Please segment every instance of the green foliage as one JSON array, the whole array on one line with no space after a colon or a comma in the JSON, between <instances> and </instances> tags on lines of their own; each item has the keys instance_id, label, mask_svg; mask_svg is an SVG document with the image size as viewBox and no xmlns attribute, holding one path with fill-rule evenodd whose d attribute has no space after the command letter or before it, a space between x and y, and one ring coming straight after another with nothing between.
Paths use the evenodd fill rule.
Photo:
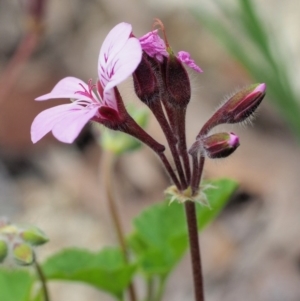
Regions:
<instances>
[{"instance_id":1,"label":"green foliage","mask_svg":"<svg viewBox=\"0 0 300 301\"><path fill-rule=\"evenodd\" d=\"M60 252L49 258L43 266L44 272L48 280L57 280L80 281L107 292L118 298L121 298L124 290L128 287L135 270L135 266L132 264L126 264L120 250L116 248L103 248L100 252L96 253L81 249L76 249L72 248Z\"/></svg>"},{"instance_id":2,"label":"green foliage","mask_svg":"<svg viewBox=\"0 0 300 301\"><path fill-rule=\"evenodd\" d=\"M30 297L32 286L35 280L33 276L26 270L10 270L2 268L0 270L0 301L27 301L31 300Z\"/></svg>"},{"instance_id":3,"label":"green foliage","mask_svg":"<svg viewBox=\"0 0 300 301\"><path fill-rule=\"evenodd\" d=\"M175 203L169 204L169 199L161 203L156 204L147 209L134 219L134 226L135 232L129 237L128 242L138 257L141 269L145 276L149 278L155 275L163 277L167 277L172 270L179 261L186 250L188 246L188 239L184 208L182 204ZM197 209L198 227L200 231L213 220L221 210L237 187L237 183L227 179L222 179L209 182L209 187L205 190L208 202L212 208L205 207L201 204L197 204Z\"/></svg>"},{"instance_id":4,"label":"green foliage","mask_svg":"<svg viewBox=\"0 0 300 301\"><path fill-rule=\"evenodd\" d=\"M240 62L254 79L259 82L265 82L267 85L267 93L272 97L268 98L273 101L294 132L300 139L300 121L299 116L300 108L298 100L299 98L291 83L289 65L286 63L287 59L277 50L281 47L275 46L282 42L275 39L276 33L270 34L265 23L254 6L253 1L249 0L236 0L237 7L228 6L222 1L215 0L214 2L224 17L217 17L203 8L193 9L193 12L202 24L217 37L231 55Z\"/></svg>"},{"instance_id":5,"label":"green foliage","mask_svg":"<svg viewBox=\"0 0 300 301\"><path fill-rule=\"evenodd\" d=\"M134 232L128 239L128 243L136 256L137 264L126 264L122 252L117 248L105 248L98 252L91 252L86 250L73 248L62 251L50 257L42 266L47 281L58 280L79 281L111 294L117 299L122 300L124 292L128 287L138 267L144 273L148 285L158 280L155 295L158 301L163 293L166 279L188 248L188 239L185 214L183 205L175 202L169 205L169 198L163 202L150 206L134 219ZM0 301L43 301L43 295L41 290L36 291L33 296L33 285L37 279L27 269L14 271L0 269ZM198 227L200 231L213 220L224 206L237 187L236 182L226 179L205 182L205 191L210 208L197 204Z\"/></svg>"}]
</instances>

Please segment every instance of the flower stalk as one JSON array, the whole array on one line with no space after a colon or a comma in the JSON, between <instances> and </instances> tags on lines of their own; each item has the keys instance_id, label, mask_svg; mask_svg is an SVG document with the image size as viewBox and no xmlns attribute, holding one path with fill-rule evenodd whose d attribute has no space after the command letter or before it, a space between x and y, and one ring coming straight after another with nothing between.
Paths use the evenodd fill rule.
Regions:
<instances>
[{"instance_id":1,"label":"flower stalk","mask_svg":"<svg viewBox=\"0 0 300 301\"><path fill-rule=\"evenodd\" d=\"M194 284L195 300L198 301L204 301L204 292L203 283L202 268L200 251L200 247L198 235L197 219L196 214L196 209L195 202L187 201L185 204L185 209L187 220L189 238L190 248L191 259L192 263L193 277Z\"/></svg>"},{"instance_id":2,"label":"flower stalk","mask_svg":"<svg viewBox=\"0 0 300 301\"><path fill-rule=\"evenodd\" d=\"M34 262L34 266L37 274L41 283L43 295L44 297L44 301L50 301L50 299L47 285L47 281L42 269L36 259Z\"/></svg>"},{"instance_id":3,"label":"flower stalk","mask_svg":"<svg viewBox=\"0 0 300 301\"><path fill-rule=\"evenodd\" d=\"M120 247L122 251L124 260L127 263L129 263L128 252L125 240L125 236L123 232L123 228L121 222L120 214L119 214L116 202L113 191L113 172L115 164L115 158L114 154L110 152L106 152L103 160L105 164L104 169L105 173L104 182L105 189L108 202L108 207L115 229L117 235L117 239ZM135 287L132 281L129 285L129 296L131 301L137 301L136 296Z\"/></svg>"}]
</instances>

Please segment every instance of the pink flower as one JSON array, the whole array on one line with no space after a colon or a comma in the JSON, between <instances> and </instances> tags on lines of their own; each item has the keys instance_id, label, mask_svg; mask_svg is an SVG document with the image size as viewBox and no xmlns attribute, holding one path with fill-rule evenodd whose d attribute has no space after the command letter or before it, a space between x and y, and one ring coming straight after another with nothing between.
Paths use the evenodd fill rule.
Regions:
<instances>
[{"instance_id":1,"label":"pink flower","mask_svg":"<svg viewBox=\"0 0 300 301\"><path fill-rule=\"evenodd\" d=\"M167 51L166 50L166 46L164 40L160 38L158 34L158 30L154 30L150 32L139 38L140 43L143 50L151 57L155 57L158 61L162 62L163 61L163 57L168 57L169 55Z\"/></svg>"},{"instance_id":2,"label":"pink flower","mask_svg":"<svg viewBox=\"0 0 300 301\"><path fill-rule=\"evenodd\" d=\"M163 62L164 57L168 58L170 54L169 53L173 53L169 46L166 46L166 44L164 40L158 35L158 30L154 30L150 32L139 38L140 43L143 51L144 51L151 57L152 57L156 58L159 62ZM180 51L177 56L178 59L189 67L193 69L197 72L203 72L201 68L197 65L195 64L194 60L192 60L189 53L184 51ZM160 20L158 24L162 27L162 30L165 34L163 25Z\"/></svg>"},{"instance_id":3,"label":"pink flower","mask_svg":"<svg viewBox=\"0 0 300 301\"><path fill-rule=\"evenodd\" d=\"M98 62L98 80L96 85L93 85L91 79L88 84L77 78L73 77L67 77L58 82L51 92L35 99L41 101L56 98L70 98L72 103L60 105L46 110L37 115L32 124L31 129L31 139L34 144L49 132L52 131L53 135L61 142L72 143L76 138L84 126L91 120L102 123L109 122L116 122L122 119L120 105L120 95L115 87L123 81L133 73L141 60L142 52L139 40L131 36L132 28L130 24L124 23L120 23L113 28L106 37L100 50Z\"/></svg>"},{"instance_id":4,"label":"pink flower","mask_svg":"<svg viewBox=\"0 0 300 301\"><path fill-rule=\"evenodd\" d=\"M184 51L179 51L181 52L178 52L177 58L182 62L186 64L186 65L195 70L195 71L200 73L203 72L201 68L197 65L195 63L193 59L192 60L189 53Z\"/></svg>"}]
</instances>

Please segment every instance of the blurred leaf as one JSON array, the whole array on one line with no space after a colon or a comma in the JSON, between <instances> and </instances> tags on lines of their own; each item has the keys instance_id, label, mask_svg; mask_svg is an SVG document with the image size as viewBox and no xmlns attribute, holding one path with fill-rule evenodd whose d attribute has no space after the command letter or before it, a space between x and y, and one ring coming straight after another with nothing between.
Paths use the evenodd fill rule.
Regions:
<instances>
[{"instance_id":1,"label":"blurred leaf","mask_svg":"<svg viewBox=\"0 0 300 301\"><path fill-rule=\"evenodd\" d=\"M34 282L34 277L30 274L28 270L10 270L0 268L0 301L26 301L30 300L30 294L32 286Z\"/></svg>"},{"instance_id":2,"label":"blurred leaf","mask_svg":"<svg viewBox=\"0 0 300 301\"><path fill-rule=\"evenodd\" d=\"M93 253L89 251L81 249L68 249L60 252L50 257L43 266L44 272L48 280L59 280L80 281L93 286L99 289L108 292L120 299L124 291L128 286L131 280L135 270L135 266L126 264L120 250L116 248L106 248L97 253Z\"/></svg>"},{"instance_id":3,"label":"blurred leaf","mask_svg":"<svg viewBox=\"0 0 300 301\"><path fill-rule=\"evenodd\" d=\"M44 300L45 298L43 292L43 291L40 287L36 293L35 291L35 293L30 299L30 301L46 301Z\"/></svg>"},{"instance_id":4,"label":"blurred leaf","mask_svg":"<svg viewBox=\"0 0 300 301\"><path fill-rule=\"evenodd\" d=\"M137 255L142 270L146 276L150 278L154 275L159 275L163 277L167 276L179 261L186 250L188 246L188 242L187 229L184 208L182 204L175 203L169 204L169 200L165 200L164 202L153 205L145 210L137 217L133 221L135 231L128 239L129 244ZM206 184L210 183L210 188L205 190L208 201L212 207L210 209L197 203L197 210L198 226L201 230L211 222L219 213L229 199L232 194L237 188L237 183L231 180L225 179L206 181Z\"/></svg>"}]
</instances>

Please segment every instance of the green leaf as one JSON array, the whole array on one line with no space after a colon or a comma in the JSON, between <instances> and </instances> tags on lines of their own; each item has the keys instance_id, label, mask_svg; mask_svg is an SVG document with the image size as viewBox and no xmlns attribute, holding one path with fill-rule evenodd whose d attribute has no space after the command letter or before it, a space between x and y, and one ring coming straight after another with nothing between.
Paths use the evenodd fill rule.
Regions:
<instances>
[{"instance_id":1,"label":"green leaf","mask_svg":"<svg viewBox=\"0 0 300 301\"><path fill-rule=\"evenodd\" d=\"M186 232L185 218L184 213L184 209L181 204L175 203L169 206L169 201L165 201L165 202L153 205L142 212L139 216L134 219L134 227L143 238L143 241L147 244L159 247L169 243L170 239L179 235Z\"/></svg>"},{"instance_id":2,"label":"green leaf","mask_svg":"<svg viewBox=\"0 0 300 301\"><path fill-rule=\"evenodd\" d=\"M184 206L175 202L169 205L169 200L165 200L164 202L153 205L145 210L137 217L133 221L135 231L128 239L129 244L138 257L141 269L146 276L150 278L154 275L158 275L163 277L167 276L179 261L188 247L188 238ZM232 194L237 188L237 183L231 180L225 179L221 179L205 182L206 187L210 187L205 190L211 208L205 207L197 203L197 208L198 228L202 230L206 226L216 217L229 199Z\"/></svg>"},{"instance_id":3,"label":"green leaf","mask_svg":"<svg viewBox=\"0 0 300 301\"><path fill-rule=\"evenodd\" d=\"M44 272L48 280L59 280L80 281L93 286L99 289L107 292L119 298L121 297L124 291L128 286L131 280L135 270L135 265L125 263L122 252L116 248L106 248L97 253L93 253L89 251L81 249L68 249L58 253L48 259L43 266Z\"/></svg>"},{"instance_id":4,"label":"green leaf","mask_svg":"<svg viewBox=\"0 0 300 301\"><path fill-rule=\"evenodd\" d=\"M10 270L2 268L0 270L0 301L29 301L31 289L34 282L34 277L26 270Z\"/></svg>"}]
</instances>

